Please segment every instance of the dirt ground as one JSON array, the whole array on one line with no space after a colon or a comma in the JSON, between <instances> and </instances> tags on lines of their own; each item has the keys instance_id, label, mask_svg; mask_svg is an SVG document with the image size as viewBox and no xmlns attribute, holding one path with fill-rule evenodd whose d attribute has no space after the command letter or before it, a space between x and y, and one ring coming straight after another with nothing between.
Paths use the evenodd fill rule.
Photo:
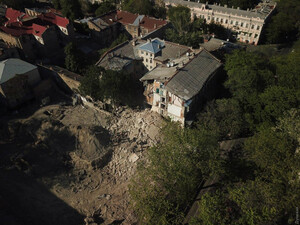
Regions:
<instances>
[{"instance_id":1,"label":"dirt ground","mask_svg":"<svg viewBox=\"0 0 300 225\"><path fill-rule=\"evenodd\" d=\"M162 118L148 109L139 111L121 107L111 113L81 105L61 105L57 104L40 108L31 115L24 118L0 118L0 224L11 225L44 225L119 224L135 224L137 220L134 213L129 204L128 185L131 178L135 173L137 163L145 157L145 153L149 147L157 143L159 136L159 130L162 125Z\"/></svg>"}]
</instances>

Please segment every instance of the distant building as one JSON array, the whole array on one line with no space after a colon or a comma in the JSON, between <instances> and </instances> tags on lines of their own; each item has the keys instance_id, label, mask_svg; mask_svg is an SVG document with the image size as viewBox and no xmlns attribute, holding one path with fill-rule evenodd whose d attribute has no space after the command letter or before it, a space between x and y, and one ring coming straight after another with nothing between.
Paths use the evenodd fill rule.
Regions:
<instances>
[{"instance_id":1,"label":"distant building","mask_svg":"<svg viewBox=\"0 0 300 225\"><path fill-rule=\"evenodd\" d=\"M12 58L0 62L0 92L1 98L6 100L7 105L10 107L15 107L34 97L33 96L31 90L36 84L40 82L41 78L37 67L33 65L19 59Z\"/></svg>"},{"instance_id":2,"label":"distant building","mask_svg":"<svg viewBox=\"0 0 300 225\"><path fill-rule=\"evenodd\" d=\"M207 101L214 97L216 90L215 88L217 76L216 76L221 66L221 62L204 49L197 55L187 53L186 55L172 62L172 64L162 65L157 66L154 70L147 72L140 80L143 82L145 89L144 95L146 96L147 103L151 105L152 110L160 114L165 117L169 117L173 121L177 121L184 125L190 121L194 115L195 111Z\"/></svg>"},{"instance_id":3,"label":"distant building","mask_svg":"<svg viewBox=\"0 0 300 225\"><path fill-rule=\"evenodd\" d=\"M146 35L157 30L162 28L169 23L165 20L158 19L150 17L143 15L134 14L126 11L115 10L101 16L91 19L87 21L88 26L90 29L98 32L103 31L103 33L110 33L109 38L115 33L115 29L120 27L125 30L134 38L144 37ZM106 30L111 29L108 31Z\"/></svg>"},{"instance_id":4,"label":"distant building","mask_svg":"<svg viewBox=\"0 0 300 225\"><path fill-rule=\"evenodd\" d=\"M204 19L209 23L214 22L221 25L231 31L233 35L235 35L238 41L257 45L262 31L265 24L276 7L276 3L273 3L272 0L265 0L257 5L254 9L241 10L240 8L230 8L226 5L222 6L218 4L205 4L197 2L181 0L164 0L166 6L170 6L183 5L191 9L191 15L192 19L196 17Z\"/></svg>"},{"instance_id":5,"label":"distant building","mask_svg":"<svg viewBox=\"0 0 300 225\"><path fill-rule=\"evenodd\" d=\"M57 50L60 50L59 40L63 41L63 38L71 36L73 32L73 28L71 24L68 19L64 18L53 13L52 12L44 13L35 16L31 16L22 12L10 8L6 8L5 17L6 21L4 21L0 27L0 38L8 45L12 47L16 47L22 50L27 58L32 59L39 57L48 56L52 54Z\"/></svg>"}]
</instances>

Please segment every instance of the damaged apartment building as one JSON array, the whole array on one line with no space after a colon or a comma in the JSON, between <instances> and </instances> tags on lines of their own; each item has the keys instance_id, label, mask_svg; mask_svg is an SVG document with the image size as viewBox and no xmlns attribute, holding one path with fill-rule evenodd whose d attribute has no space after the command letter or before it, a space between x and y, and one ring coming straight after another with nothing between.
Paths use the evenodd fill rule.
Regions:
<instances>
[{"instance_id":1,"label":"damaged apartment building","mask_svg":"<svg viewBox=\"0 0 300 225\"><path fill-rule=\"evenodd\" d=\"M238 41L256 45L258 44L261 34L266 23L274 11L276 3L271 0L264 0L257 5L254 9L241 10L238 6L237 8L231 7L227 7L227 5L222 6L219 4L214 4L202 3L198 0L194 1L178 0L164 0L167 7L182 5L187 7L191 9L191 16L193 20L195 17L204 19L208 24L213 22L221 25L231 32L233 36L235 36Z\"/></svg>"},{"instance_id":2,"label":"damaged apartment building","mask_svg":"<svg viewBox=\"0 0 300 225\"><path fill-rule=\"evenodd\" d=\"M15 47L21 50L27 60L28 59L33 60L38 58L49 57L54 54L62 48L64 40L70 38L73 34L73 27L69 20L52 12L38 12L32 15L32 10L26 10L27 14L11 8L6 8L4 15L1 19L0 32L0 37L9 47Z\"/></svg>"},{"instance_id":3,"label":"damaged apartment building","mask_svg":"<svg viewBox=\"0 0 300 225\"><path fill-rule=\"evenodd\" d=\"M181 57L171 61L166 64L160 64L154 69L145 74L140 80L143 82L145 89L144 93L147 103L151 105L151 109L165 117L169 118L173 121L177 121L184 126L192 121L195 111L202 107L205 102L213 98L216 93L216 83L218 78L217 74L222 65L222 63L205 49L200 49L199 53L191 52L193 53L187 52Z\"/></svg>"},{"instance_id":4,"label":"damaged apartment building","mask_svg":"<svg viewBox=\"0 0 300 225\"><path fill-rule=\"evenodd\" d=\"M141 39L129 41L119 45L112 49L106 52L99 60L96 65L107 69L119 71L123 70L128 73L133 73L139 78L147 72L153 70L157 66L161 64L166 64L171 61L181 57L187 54L191 54L194 50L186 46L185 46L155 38L156 39L141 40Z\"/></svg>"}]
</instances>

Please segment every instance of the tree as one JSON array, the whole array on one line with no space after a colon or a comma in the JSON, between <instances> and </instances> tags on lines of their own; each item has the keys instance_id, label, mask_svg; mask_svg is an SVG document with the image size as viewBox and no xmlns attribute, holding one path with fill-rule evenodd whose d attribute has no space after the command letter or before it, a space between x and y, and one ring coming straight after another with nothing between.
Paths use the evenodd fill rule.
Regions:
<instances>
[{"instance_id":1,"label":"tree","mask_svg":"<svg viewBox=\"0 0 300 225\"><path fill-rule=\"evenodd\" d=\"M204 111L198 115L198 119L197 126L200 127L204 127L209 130L214 130L218 135L220 139L233 138L237 138L241 136L247 132L247 128L244 119L243 114L238 101L234 99L221 99L211 103L206 106Z\"/></svg>"},{"instance_id":2,"label":"tree","mask_svg":"<svg viewBox=\"0 0 300 225\"><path fill-rule=\"evenodd\" d=\"M218 151L218 145L215 135L211 132L204 130L183 129L177 124L168 122L162 131L163 142L160 144L148 150L147 163L144 162L139 165L137 174L131 183L130 190L131 197L135 211L138 215L142 224L181 224L184 218L184 212L186 208L191 202L202 179L219 172L220 161Z\"/></svg>"},{"instance_id":3,"label":"tree","mask_svg":"<svg viewBox=\"0 0 300 225\"><path fill-rule=\"evenodd\" d=\"M168 16L173 25L177 32L181 35L187 31L187 27L189 27L191 20L191 13L189 8L184 6L178 5L180 6L175 7L171 7L168 11Z\"/></svg>"},{"instance_id":4,"label":"tree","mask_svg":"<svg viewBox=\"0 0 300 225\"><path fill-rule=\"evenodd\" d=\"M102 68L95 66L90 66L86 71L79 88L81 92L85 95L89 95L96 100L111 100L115 104L124 104L130 106L134 106L137 104L138 96L141 92L141 82L135 78L132 74L128 74L122 71L118 71L106 70Z\"/></svg>"},{"instance_id":5,"label":"tree","mask_svg":"<svg viewBox=\"0 0 300 225\"><path fill-rule=\"evenodd\" d=\"M83 60L81 56L82 54L77 48L74 42L70 42L65 46L64 50L65 56L66 54L65 61L65 65L68 70L75 72L81 72L81 71L83 68Z\"/></svg>"},{"instance_id":6,"label":"tree","mask_svg":"<svg viewBox=\"0 0 300 225\"><path fill-rule=\"evenodd\" d=\"M9 7L20 10L23 9L25 8L23 7L29 7L33 6L36 1L34 0L0 0L0 3L8 6Z\"/></svg>"},{"instance_id":7,"label":"tree","mask_svg":"<svg viewBox=\"0 0 300 225\"><path fill-rule=\"evenodd\" d=\"M151 1L149 0L123 0L122 5L122 10L128 11L128 12L141 14L146 15L152 15L153 13L153 6Z\"/></svg>"},{"instance_id":8,"label":"tree","mask_svg":"<svg viewBox=\"0 0 300 225\"><path fill-rule=\"evenodd\" d=\"M96 17L97 16L100 16L106 13L116 9L116 7L112 2L108 1L103 1L105 2L101 2L95 12Z\"/></svg>"},{"instance_id":9,"label":"tree","mask_svg":"<svg viewBox=\"0 0 300 225\"><path fill-rule=\"evenodd\" d=\"M278 1L277 9L278 13L276 15L272 16L270 24L266 28L267 33L266 34L266 38L268 43L288 43L296 40L299 36L300 21L299 17L300 11L300 2L297 0L286 0L282 1Z\"/></svg>"},{"instance_id":10,"label":"tree","mask_svg":"<svg viewBox=\"0 0 300 225\"><path fill-rule=\"evenodd\" d=\"M77 18L81 17L82 13L81 10L81 6L78 0L54 0L53 3L54 7L61 10L62 14L71 20L77 19Z\"/></svg>"}]
</instances>

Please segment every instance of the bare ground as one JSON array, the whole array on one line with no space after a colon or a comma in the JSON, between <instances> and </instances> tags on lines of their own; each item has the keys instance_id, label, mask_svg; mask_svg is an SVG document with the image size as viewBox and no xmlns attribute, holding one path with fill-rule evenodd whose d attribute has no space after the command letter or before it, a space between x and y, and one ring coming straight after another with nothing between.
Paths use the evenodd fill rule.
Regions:
<instances>
[{"instance_id":1,"label":"bare ground","mask_svg":"<svg viewBox=\"0 0 300 225\"><path fill-rule=\"evenodd\" d=\"M137 163L144 158L147 148L157 143L162 122L160 116L148 110L141 111L124 108L120 108L113 114L103 111L81 106L69 106L51 105L39 109L32 115L26 118L9 120L5 119L0 120L0 224L15 225L55 224L59 225L102 224L135 224L137 220L129 204L128 185L131 178L135 173Z\"/></svg>"}]
</instances>

